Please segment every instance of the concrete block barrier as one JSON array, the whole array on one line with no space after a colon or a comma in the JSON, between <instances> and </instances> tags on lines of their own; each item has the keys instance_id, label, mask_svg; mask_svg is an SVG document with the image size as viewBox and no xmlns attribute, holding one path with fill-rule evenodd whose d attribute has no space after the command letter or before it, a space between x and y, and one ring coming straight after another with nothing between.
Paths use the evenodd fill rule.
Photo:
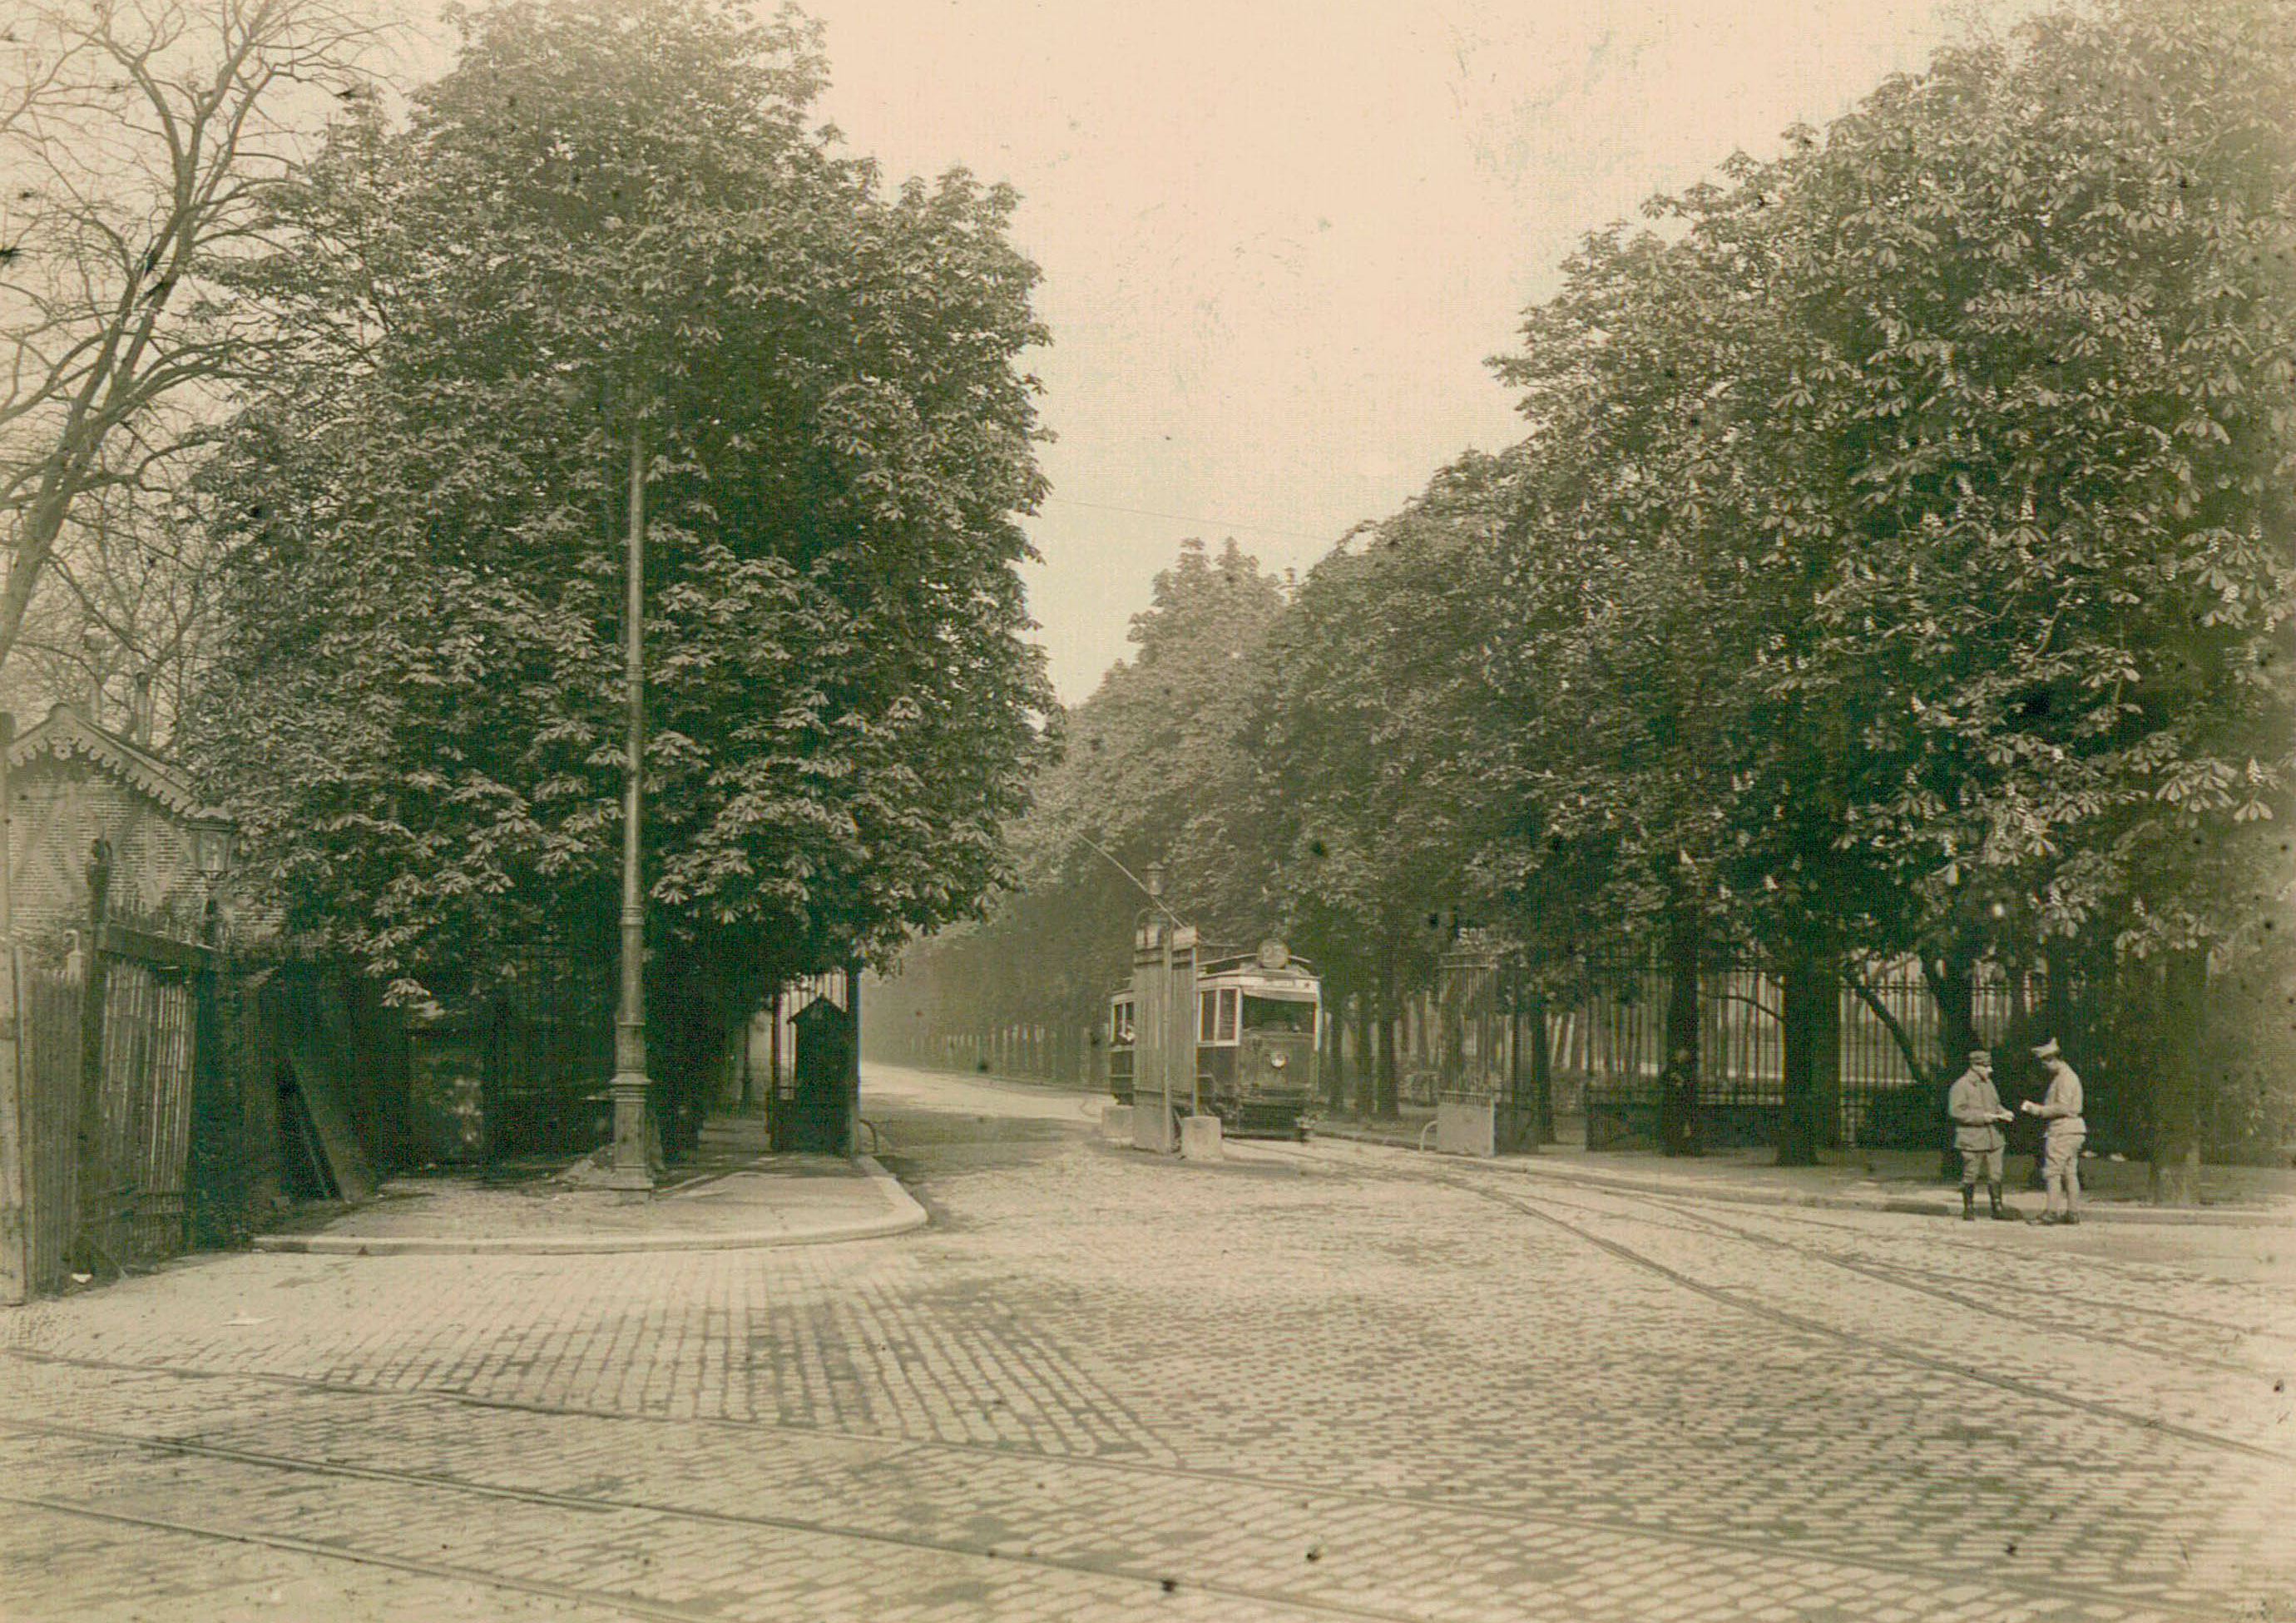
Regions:
<instances>
[{"instance_id":1,"label":"concrete block barrier","mask_svg":"<svg viewBox=\"0 0 2296 1623\"><path fill-rule=\"evenodd\" d=\"M1484 1158L1495 1155L1495 1115L1493 1102L1486 1098L1447 1094L1439 1099L1435 1127L1436 1146L1439 1152Z\"/></svg>"}]
</instances>

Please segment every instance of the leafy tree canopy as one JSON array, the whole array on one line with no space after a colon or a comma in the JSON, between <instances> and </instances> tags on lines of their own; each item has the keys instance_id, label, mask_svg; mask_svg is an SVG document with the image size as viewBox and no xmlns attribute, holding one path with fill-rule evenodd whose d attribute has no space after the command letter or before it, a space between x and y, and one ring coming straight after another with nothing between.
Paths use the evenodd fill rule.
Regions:
<instances>
[{"instance_id":1,"label":"leafy tree canopy","mask_svg":"<svg viewBox=\"0 0 2296 1623\"><path fill-rule=\"evenodd\" d=\"M1013 833L1021 865L1015 887L983 928L911 955L910 972L963 986L983 1017L1056 1008L1065 1019L1089 1019L1103 996L1128 974L1131 922L1149 903L1134 881L1154 862L1167 868L1166 904L1218 944L1247 944L1279 923L1267 887L1272 861L1266 827L1251 815L1243 792L1250 768L1239 736L1267 674L1268 635L1284 611L1285 586L1229 540L1216 557L1193 538L1154 582L1151 606L1133 619L1134 657L1113 667L1094 694L1062 720L1062 757L1038 776L1032 808Z\"/></svg>"},{"instance_id":2,"label":"leafy tree canopy","mask_svg":"<svg viewBox=\"0 0 2296 1623\"><path fill-rule=\"evenodd\" d=\"M359 116L275 203L294 246L248 275L282 316L271 388L250 399L207 480L227 502L240 543L229 639L204 698L209 769L236 798L291 923L324 934L415 996L539 944L601 953L612 930L619 825L623 547L635 441L647 523L647 881L659 939L682 974L728 984L891 952L906 936L967 914L1007 867L1000 826L1021 807L1049 698L1013 566L1030 553L1017 521L1042 494L1028 348L1046 339L1027 303L1037 272L1004 240L1014 196L958 172L885 193L873 169L807 123L823 69L815 29L791 12L764 26L716 0L585 0L554 7L512 0L456 15L468 40L455 70L417 94L406 128Z\"/></svg>"},{"instance_id":3,"label":"leafy tree canopy","mask_svg":"<svg viewBox=\"0 0 2296 1623\"><path fill-rule=\"evenodd\" d=\"M2171 19L2138 4L2047 13L2013 38L1942 53L1925 75L1890 81L1827 132L1795 131L1775 161L1734 160L1719 183L1652 205L1683 230L1592 238L1501 373L1524 389L1534 473L1507 537L1513 625L1496 663L1506 687L1554 718L1518 741L1528 824L1547 832L1518 862L1601 875L1625 915L1653 873L1685 874L1742 932L1801 949L1899 951L1947 940L2001 947L2103 928L2129 951L2232 939L2253 926L2290 791L2292 345L2296 15L2284 4L2222 0Z\"/></svg>"},{"instance_id":4,"label":"leafy tree canopy","mask_svg":"<svg viewBox=\"0 0 2296 1623\"><path fill-rule=\"evenodd\" d=\"M1511 500L1507 463L1472 454L1439 474L1414 504L1338 547L1307 576L1274 635L1247 739L1250 807L1275 853L1283 912L1300 946L1346 981L1420 980L1475 899L1472 860L1492 834L1489 761L1507 729L1484 671L1495 605L1494 539Z\"/></svg>"}]
</instances>

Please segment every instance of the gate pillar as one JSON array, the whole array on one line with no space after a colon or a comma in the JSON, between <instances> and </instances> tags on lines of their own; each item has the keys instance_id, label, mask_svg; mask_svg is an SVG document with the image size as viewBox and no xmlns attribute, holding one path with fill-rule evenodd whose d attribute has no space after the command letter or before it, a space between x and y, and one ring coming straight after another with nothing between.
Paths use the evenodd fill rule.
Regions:
<instances>
[{"instance_id":1,"label":"gate pillar","mask_svg":"<svg viewBox=\"0 0 2296 1623\"><path fill-rule=\"evenodd\" d=\"M1497 955L1489 944L1464 937L1439 964L1439 1143L1456 1139L1463 1152L1486 1154L1533 1149L1537 1143L1534 1100L1519 1098L1513 1072L1503 1051ZM1445 1118L1456 1119L1447 1132Z\"/></svg>"},{"instance_id":2,"label":"gate pillar","mask_svg":"<svg viewBox=\"0 0 2296 1623\"><path fill-rule=\"evenodd\" d=\"M1177 1117L1196 1109L1195 999L1196 930L1156 913L1144 918L1136 930L1133 978L1135 1020L1133 1141L1136 1147L1168 1154L1178 1148Z\"/></svg>"}]
</instances>

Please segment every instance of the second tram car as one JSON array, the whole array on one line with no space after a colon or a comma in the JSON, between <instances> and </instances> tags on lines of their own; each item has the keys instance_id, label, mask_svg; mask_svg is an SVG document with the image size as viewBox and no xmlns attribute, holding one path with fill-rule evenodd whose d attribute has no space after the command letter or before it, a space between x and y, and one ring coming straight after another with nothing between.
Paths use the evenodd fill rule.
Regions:
<instances>
[{"instance_id":1,"label":"second tram car","mask_svg":"<svg viewBox=\"0 0 2296 1623\"><path fill-rule=\"evenodd\" d=\"M1269 941L1252 953L1206 956L1195 973L1197 1107L1220 1119L1225 1134L1236 1136L1307 1136L1303 1119L1316 1100L1321 983L1312 966L1289 954L1280 942ZM1111 997L1108 1033L1110 1086L1118 1103L1134 1102L1135 999L1128 988Z\"/></svg>"}]
</instances>

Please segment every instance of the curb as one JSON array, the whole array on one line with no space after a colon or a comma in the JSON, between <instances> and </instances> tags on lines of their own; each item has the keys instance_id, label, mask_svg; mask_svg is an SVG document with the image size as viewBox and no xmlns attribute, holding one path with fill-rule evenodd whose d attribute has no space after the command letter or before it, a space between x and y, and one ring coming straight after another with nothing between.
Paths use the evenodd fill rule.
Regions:
<instances>
[{"instance_id":1,"label":"curb","mask_svg":"<svg viewBox=\"0 0 2296 1623\"><path fill-rule=\"evenodd\" d=\"M1782 1189L1679 1186L1627 1176L1541 1168L1535 1156L1525 1160L1492 1158L1491 1165L1531 1178L1545 1178L1557 1185L1580 1184L1644 1195L1736 1204L1876 1212L1950 1217L1958 1216L1958 1204L1946 1196L1888 1195L1863 1198L1852 1195ZM2269 1227L2296 1225L2296 1215L2265 1208L2218 1209L2130 1208L2120 1204L2085 1201L2080 1210L2083 1223L2219 1227ZM1392 1137L1319 1126L1316 1135L1418 1152L1417 1145Z\"/></svg>"},{"instance_id":2,"label":"curb","mask_svg":"<svg viewBox=\"0 0 2296 1623\"><path fill-rule=\"evenodd\" d=\"M268 1252L371 1257L402 1255L580 1255L658 1251L671 1252L755 1250L890 1237L926 1226L931 1219L925 1210L873 1156L856 1156L852 1160L872 1181L888 1209L882 1216L796 1230L752 1231L748 1233L647 1234L637 1231L586 1235L485 1237L448 1235L388 1236L261 1234L252 1238L253 1250Z\"/></svg>"}]
</instances>

